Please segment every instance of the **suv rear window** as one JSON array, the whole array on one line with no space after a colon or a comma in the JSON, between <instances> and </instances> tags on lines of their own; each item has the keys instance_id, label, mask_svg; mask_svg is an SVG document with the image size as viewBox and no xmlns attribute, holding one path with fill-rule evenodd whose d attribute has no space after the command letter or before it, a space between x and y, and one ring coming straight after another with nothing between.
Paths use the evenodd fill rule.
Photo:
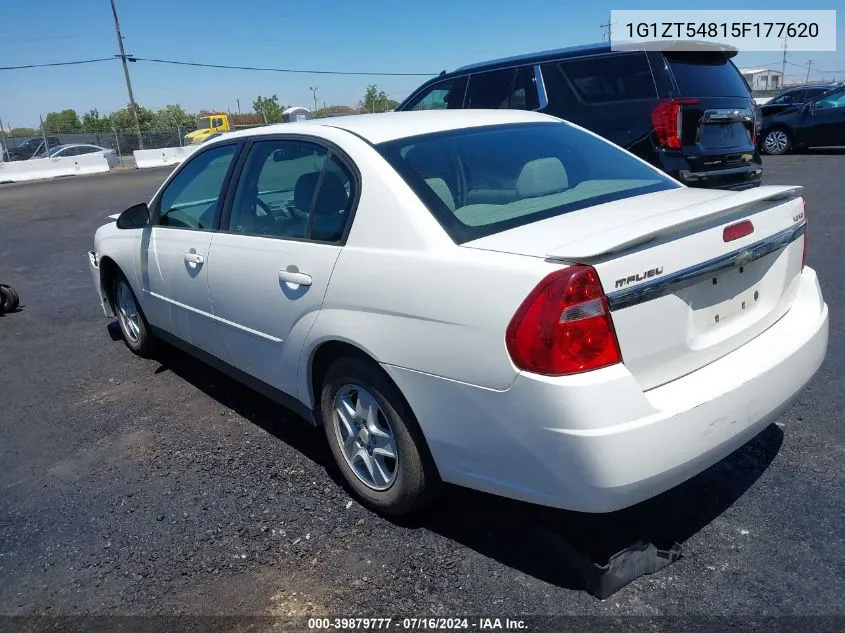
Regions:
<instances>
[{"instance_id":1,"label":"suv rear window","mask_svg":"<svg viewBox=\"0 0 845 633\"><path fill-rule=\"evenodd\" d=\"M375 147L403 178L455 241L461 243L586 207L681 186L663 174L612 144L562 122L547 122L477 127L400 139L380 144Z\"/></svg>"},{"instance_id":2,"label":"suv rear window","mask_svg":"<svg viewBox=\"0 0 845 633\"><path fill-rule=\"evenodd\" d=\"M739 72L727 56L721 53L708 52L704 53L694 52L680 53L663 53L680 90L680 96L689 97L720 97L733 96L750 97L750 92L747 85Z\"/></svg>"}]
</instances>

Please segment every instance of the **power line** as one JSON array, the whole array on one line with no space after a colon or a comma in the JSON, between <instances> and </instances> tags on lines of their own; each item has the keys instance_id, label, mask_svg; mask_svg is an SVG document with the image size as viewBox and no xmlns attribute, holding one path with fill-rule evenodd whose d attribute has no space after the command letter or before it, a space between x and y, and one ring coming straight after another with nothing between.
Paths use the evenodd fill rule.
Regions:
<instances>
[{"instance_id":1,"label":"power line","mask_svg":"<svg viewBox=\"0 0 845 633\"><path fill-rule=\"evenodd\" d=\"M287 69L264 67L239 66L170 60L129 56L129 61L133 60L168 64L222 69L243 70L288 73L334 75L382 76L433 76L440 73L408 73L386 72L344 71L321 70Z\"/></svg>"},{"instance_id":2,"label":"power line","mask_svg":"<svg viewBox=\"0 0 845 633\"><path fill-rule=\"evenodd\" d=\"M104 58L99 58L93 59L72 61L22 65L18 66L8 66L0 67L0 70L11 70L35 68L63 66L84 64L108 61L113 61L115 57L108 57Z\"/></svg>"}]
</instances>

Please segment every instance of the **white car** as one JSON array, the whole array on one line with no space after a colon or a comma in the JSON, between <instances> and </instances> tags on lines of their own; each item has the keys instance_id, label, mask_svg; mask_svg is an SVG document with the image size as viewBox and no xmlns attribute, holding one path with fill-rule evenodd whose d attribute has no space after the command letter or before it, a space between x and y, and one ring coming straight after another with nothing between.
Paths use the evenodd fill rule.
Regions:
<instances>
[{"instance_id":1,"label":"white car","mask_svg":"<svg viewBox=\"0 0 845 633\"><path fill-rule=\"evenodd\" d=\"M37 158L64 158L85 155L93 155L100 154L105 158L110 168L115 167L119 162L119 158L114 150L94 145L86 144L64 144L52 148L46 152L42 152Z\"/></svg>"},{"instance_id":2,"label":"white car","mask_svg":"<svg viewBox=\"0 0 845 633\"><path fill-rule=\"evenodd\" d=\"M776 418L817 371L826 353L829 315L814 270L804 265L807 221L801 187L765 186L740 192L687 188L619 147L561 120L529 111L406 112L334 118L234 132L197 150L172 173L149 203L138 204L97 230L89 257L92 278L107 317L116 314L128 348L144 356L157 340L169 341L290 406L324 429L332 453L347 481L364 502L384 513L399 514L419 508L443 481L549 506L601 513L631 505L675 486L728 455Z\"/></svg>"}]
</instances>

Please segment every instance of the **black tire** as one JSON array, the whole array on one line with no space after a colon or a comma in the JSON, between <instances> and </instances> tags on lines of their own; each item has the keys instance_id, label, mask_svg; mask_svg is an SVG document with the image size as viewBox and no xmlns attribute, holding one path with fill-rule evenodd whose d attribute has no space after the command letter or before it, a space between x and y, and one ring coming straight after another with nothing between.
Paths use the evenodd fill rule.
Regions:
<instances>
[{"instance_id":1,"label":"black tire","mask_svg":"<svg viewBox=\"0 0 845 633\"><path fill-rule=\"evenodd\" d=\"M15 290L12 287L5 284L0 284L0 293L3 301L2 312L13 312L19 307L19 296Z\"/></svg>"},{"instance_id":2,"label":"black tire","mask_svg":"<svg viewBox=\"0 0 845 633\"><path fill-rule=\"evenodd\" d=\"M345 480L364 504L385 515L394 516L406 515L418 511L433 498L440 486L440 480L421 431L412 412L397 388L375 363L354 357L343 357L333 363L326 374L321 395L321 411L324 429L332 455ZM364 482L349 463L345 455L334 408L335 398L343 388L346 394L351 386L361 387L374 397L391 432L396 447L395 477L386 489L377 490Z\"/></svg>"},{"instance_id":3,"label":"black tire","mask_svg":"<svg viewBox=\"0 0 845 633\"><path fill-rule=\"evenodd\" d=\"M788 153L793 148L793 141L792 136L789 130L781 127L769 129L762 135L760 144L762 152L772 155L780 155Z\"/></svg>"},{"instance_id":4,"label":"black tire","mask_svg":"<svg viewBox=\"0 0 845 633\"><path fill-rule=\"evenodd\" d=\"M135 294L126 278L121 272L115 276L112 287L112 297L119 326L126 346L136 354L142 357L150 357L155 350L157 341L152 333ZM118 295L122 285L134 304L138 318L135 324L137 328L137 334L131 330L131 326L121 313L121 307L117 304L120 300Z\"/></svg>"}]
</instances>

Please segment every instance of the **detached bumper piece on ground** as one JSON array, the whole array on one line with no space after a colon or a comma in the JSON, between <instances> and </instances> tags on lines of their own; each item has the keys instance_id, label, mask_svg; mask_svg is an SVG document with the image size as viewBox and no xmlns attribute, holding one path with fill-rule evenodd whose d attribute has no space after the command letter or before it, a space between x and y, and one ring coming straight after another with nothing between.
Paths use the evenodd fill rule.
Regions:
<instances>
[{"instance_id":1,"label":"detached bumper piece on ground","mask_svg":"<svg viewBox=\"0 0 845 633\"><path fill-rule=\"evenodd\" d=\"M16 311L19 305L19 296L15 290L11 286L4 284L0 284L0 314L10 313Z\"/></svg>"}]
</instances>

